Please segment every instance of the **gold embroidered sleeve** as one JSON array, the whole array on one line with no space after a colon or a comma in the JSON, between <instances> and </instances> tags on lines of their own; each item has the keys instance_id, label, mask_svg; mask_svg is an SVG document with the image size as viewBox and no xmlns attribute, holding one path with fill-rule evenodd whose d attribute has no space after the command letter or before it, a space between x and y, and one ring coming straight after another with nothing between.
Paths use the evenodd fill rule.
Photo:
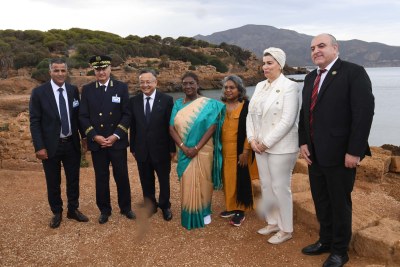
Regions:
<instances>
[{"instance_id":1,"label":"gold embroidered sleeve","mask_svg":"<svg viewBox=\"0 0 400 267\"><path fill-rule=\"evenodd\" d=\"M89 135L88 134L92 129L93 131L93 127L92 126L88 127L85 131L85 135Z\"/></svg>"},{"instance_id":2,"label":"gold embroidered sleeve","mask_svg":"<svg viewBox=\"0 0 400 267\"><path fill-rule=\"evenodd\" d=\"M126 133L128 133L128 129L121 124L118 124L117 127L121 129Z\"/></svg>"}]
</instances>

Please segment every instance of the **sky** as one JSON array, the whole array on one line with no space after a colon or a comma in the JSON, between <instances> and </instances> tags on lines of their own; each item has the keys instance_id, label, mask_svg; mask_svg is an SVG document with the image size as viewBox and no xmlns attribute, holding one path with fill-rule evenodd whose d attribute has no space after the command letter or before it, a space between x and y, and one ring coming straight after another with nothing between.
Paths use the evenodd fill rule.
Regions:
<instances>
[{"instance_id":1,"label":"sky","mask_svg":"<svg viewBox=\"0 0 400 267\"><path fill-rule=\"evenodd\" d=\"M285 0L186 0L68 0L61 1L47 0L12 0L2 2L1 6L3 11L0 17L0 30L10 29L17 30L40 30L80 28L85 29L106 31L124 37L131 35L137 35L143 37L149 35L159 35L163 38L184 36L191 37L198 34L207 35L217 32L240 27L248 24L265 25L286 29L309 35L316 35L320 33L331 33L339 40L346 40L357 39L369 42L377 42L400 47L400 0L337 0L333 1Z\"/></svg>"}]
</instances>

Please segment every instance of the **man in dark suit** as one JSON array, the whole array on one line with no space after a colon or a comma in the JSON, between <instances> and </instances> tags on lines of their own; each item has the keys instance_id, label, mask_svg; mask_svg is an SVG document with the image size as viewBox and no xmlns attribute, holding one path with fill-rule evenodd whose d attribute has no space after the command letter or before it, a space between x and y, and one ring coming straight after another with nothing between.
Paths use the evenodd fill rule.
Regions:
<instances>
[{"instance_id":1,"label":"man in dark suit","mask_svg":"<svg viewBox=\"0 0 400 267\"><path fill-rule=\"evenodd\" d=\"M129 219L137 218L131 208L131 195L127 164L128 131L130 118L129 113L129 97L127 85L121 81L115 80L110 78L111 72L111 58L107 56L93 56L89 61L94 70L96 81L83 86L80 112L79 119L87 137L88 148L91 152L95 174L96 184L96 203L101 213L99 219L99 223L103 224L107 222L112 210L110 200L110 192L109 183L110 175L109 166L112 165L114 179L116 183L118 196L118 202L121 214L125 215Z\"/></svg>"},{"instance_id":2,"label":"man in dark suit","mask_svg":"<svg viewBox=\"0 0 400 267\"><path fill-rule=\"evenodd\" d=\"M78 210L79 202L79 178L81 151L79 131L78 130L78 115L80 102L78 88L65 82L68 74L67 63L62 59L52 59L49 65L49 72L52 79L39 87L33 89L29 104L30 118L30 127L33 143L35 149L36 157L42 161L46 179L48 198L51 210L54 214L50 222L50 227L55 228L59 227L62 219L63 203L61 196L61 161L64 168L66 178L68 206L67 218L76 220L80 222L87 222L89 219Z\"/></svg>"},{"instance_id":3,"label":"man in dark suit","mask_svg":"<svg viewBox=\"0 0 400 267\"><path fill-rule=\"evenodd\" d=\"M355 180L356 168L362 158L366 155L370 155L368 140L374 112L374 99L370 80L364 68L358 65L339 59L338 43L331 34L321 34L312 39L311 46L311 58L318 68L307 75L304 82L302 107L300 112L299 133L300 152L309 165L309 174L312 197L315 205L316 213L320 226L319 239L316 243L303 248L302 253L309 255L314 255L331 252L323 266L342 266L349 260L347 252L352 233L352 207L351 194Z\"/></svg>"},{"instance_id":4,"label":"man in dark suit","mask_svg":"<svg viewBox=\"0 0 400 267\"><path fill-rule=\"evenodd\" d=\"M149 216L157 212L157 206L161 208L164 220L168 221L172 219L172 214L170 208L170 184L171 158L175 155L176 147L169 134L169 122L173 105L173 98L156 90L157 82L156 74L154 70L141 70L139 77L140 88L142 92L136 96L130 99L131 124L130 129L130 150L137 162L144 200L144 204L149 212ZM160 189L158 205L155 196L155 178L154 171L157 175Z\"/></svg>"}]
</instances>

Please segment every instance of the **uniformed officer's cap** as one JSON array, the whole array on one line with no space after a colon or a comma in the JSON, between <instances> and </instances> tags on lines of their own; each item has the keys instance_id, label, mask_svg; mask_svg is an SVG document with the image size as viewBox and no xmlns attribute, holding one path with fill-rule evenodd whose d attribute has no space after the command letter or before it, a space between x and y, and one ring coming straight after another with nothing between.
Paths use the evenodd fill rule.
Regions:
<instances>
[{"instance_id":1,"label":"uniformed officer's cap","mask_svg":"<svg viewBox=\"0 0 400 267\"><path fill-rule=\"evenodd\" d=\"M103 55L98 55L91 57L89 60L89 62L94 69L100 68L104 68L110 65L111 65L111 59L109 56Z\"/></svg>"}]
</instances>

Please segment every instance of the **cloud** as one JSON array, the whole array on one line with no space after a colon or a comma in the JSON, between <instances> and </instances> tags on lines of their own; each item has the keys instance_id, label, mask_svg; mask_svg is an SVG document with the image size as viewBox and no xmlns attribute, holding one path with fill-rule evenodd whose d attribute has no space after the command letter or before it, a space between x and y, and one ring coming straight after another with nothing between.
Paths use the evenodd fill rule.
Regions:
<instances>
[{"instance_id":1,"label":"cloud","mask_svg":"<svg viewBox=\"0 0 400 267\"><path fill-rule=\"evenodd\" d=\"M281 0L272 2L263 0L246 1L238 0L222 0L218 1L204 0L113 0L88 0L84 1L76 0L63 1L43 0L21 0L19 1L7 1L2 4L2 10L6 10L0 17L0 24L3 29L35 29L39 30L79 28L107 31L124 37L131 34L143 36L156 34L165 37L193 36L197 34L206 35L242 26L248 24L267 25L292 30L309 35L313 35L323 32L330 32L339 39L357 39L387 43L393 45L400 45L399 25L400 1L394 0L341 0L320 2L314 1Z\"/></svg>"}]
</instances>

